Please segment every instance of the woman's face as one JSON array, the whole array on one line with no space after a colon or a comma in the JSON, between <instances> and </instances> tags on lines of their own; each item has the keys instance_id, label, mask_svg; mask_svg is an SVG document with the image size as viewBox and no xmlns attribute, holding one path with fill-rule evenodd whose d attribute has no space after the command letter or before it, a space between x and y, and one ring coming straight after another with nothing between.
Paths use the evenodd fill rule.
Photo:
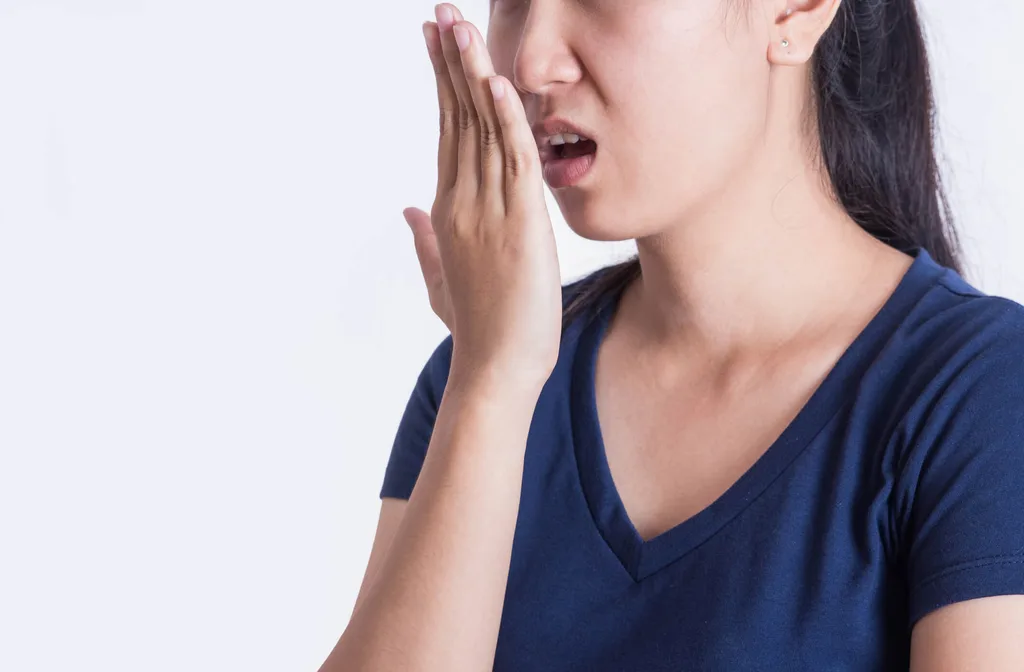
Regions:
<instances>
[{"instance_id":1,"label":"woman's face","mask_svg":"<svg viewBox=\"0 0 1024 672\"><path fill-rule=\"evenodd\" d=\"M592 170L578 186L553 191L568 225L581 236L596 240L623 240L658 233L703 205L755 160L765 132L770 70L767 56L776 3L754 0L492 0L486 41L496 70L519 88L530 125L556 114L594 132L598 150Z\"/></svg>"}]
</instances>

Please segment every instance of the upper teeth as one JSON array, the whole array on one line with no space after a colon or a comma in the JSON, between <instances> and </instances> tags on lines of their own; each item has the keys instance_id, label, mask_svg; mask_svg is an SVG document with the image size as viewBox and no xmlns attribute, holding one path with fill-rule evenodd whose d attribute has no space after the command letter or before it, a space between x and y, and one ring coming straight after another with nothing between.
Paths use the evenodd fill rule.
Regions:
<instances>
[{"instance_id":1,"label":"upper teeth","mask_svg":"<svg viewBox=\"0 0 1024 672\"><path fill-rule=\"evenodd\" d=\"M570 144L578 142L582 140L585 141L587 138L571 133L564 133L562 134L556 134L549 137L548 140L551 145L561 145L569 143Z\"/></svg>"}]
</instances>

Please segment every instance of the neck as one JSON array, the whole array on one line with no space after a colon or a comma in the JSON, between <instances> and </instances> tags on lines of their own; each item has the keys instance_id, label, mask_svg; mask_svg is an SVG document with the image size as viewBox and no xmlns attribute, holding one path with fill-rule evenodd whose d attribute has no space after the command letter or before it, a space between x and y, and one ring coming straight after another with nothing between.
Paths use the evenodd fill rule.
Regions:
<instances>
[{"instance_id":1,"label":"neck","mask_svg":"<svg viewBox=\"0 0 1024 672\"><path fill-rule=\"evenodd\" d=\"M724 191L687 213L685 220L655 235L636 240L643 275L629 291L633 293L630 323L637 324L655 347L669 349L682 346L718 359L740 351L757 351L791 341L795 335L831 322L853 307L886 255L899 254L864 231L824 192L822 179L808 169L798 168L805 163L792 156L788 161L757 161L729 183ZM762 176L780 176L766 182Z\"/></svg>"}]
</instances>

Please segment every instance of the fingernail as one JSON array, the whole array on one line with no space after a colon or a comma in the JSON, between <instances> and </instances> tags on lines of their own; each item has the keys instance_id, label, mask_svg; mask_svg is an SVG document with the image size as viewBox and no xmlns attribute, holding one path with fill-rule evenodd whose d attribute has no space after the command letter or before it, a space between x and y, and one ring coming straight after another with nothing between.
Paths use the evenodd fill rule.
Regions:
<instances>
[{"instance_id":1,"label":"fingernail","mask_svg":"<svg viewBox=\"0 0 1024 672\"><path fill-rule=\"evenodd\" d=\"M503 99L505 94L503 86L500 79L496 76L489 78L489 83L492 93L493 98L497 101Z\"/></svg>"},{"instance_id":2,"label":"fingernail","mask_svg":"<svg viewBox=\"0 0 1024 672\"><path fill-rule=\"evenodd\" d=\"M462 25L456 25L453 30L455 35L456 42L460 50L461 51L465 51L470 43L470 37L468 29Z\"/></svg>"},{"instance_id":3,"label":"fingernail","mask_svg":"<svg viewBox=\"0 0 1024 672\"><path fill-rule=\"evenodd\" d=\"M444 31L451 27L455 23L454 15L450 7L444 4L440 4L435 7L435 13L439 26L440 30Z\"/></svg>"}]
</instances>

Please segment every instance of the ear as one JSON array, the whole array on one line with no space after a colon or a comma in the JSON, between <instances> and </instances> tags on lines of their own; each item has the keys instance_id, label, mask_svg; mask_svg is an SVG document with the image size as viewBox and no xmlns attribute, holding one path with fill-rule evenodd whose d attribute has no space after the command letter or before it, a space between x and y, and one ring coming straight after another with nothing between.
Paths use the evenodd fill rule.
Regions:
<instances>
[{"instance_id":1,"label":"ear","mask_svg":"<svg viewBox=\"0 0 1024 672\"><path fill-rule=\"evenodd\" d=\"M768 51L768 61L774 65L792 66L800 65L809 61L819 40L832 23L839 9L842 0L778 0L771 3L775 11L775 20L769 32L772 38Z\"/></svg>"}]
</instances>

